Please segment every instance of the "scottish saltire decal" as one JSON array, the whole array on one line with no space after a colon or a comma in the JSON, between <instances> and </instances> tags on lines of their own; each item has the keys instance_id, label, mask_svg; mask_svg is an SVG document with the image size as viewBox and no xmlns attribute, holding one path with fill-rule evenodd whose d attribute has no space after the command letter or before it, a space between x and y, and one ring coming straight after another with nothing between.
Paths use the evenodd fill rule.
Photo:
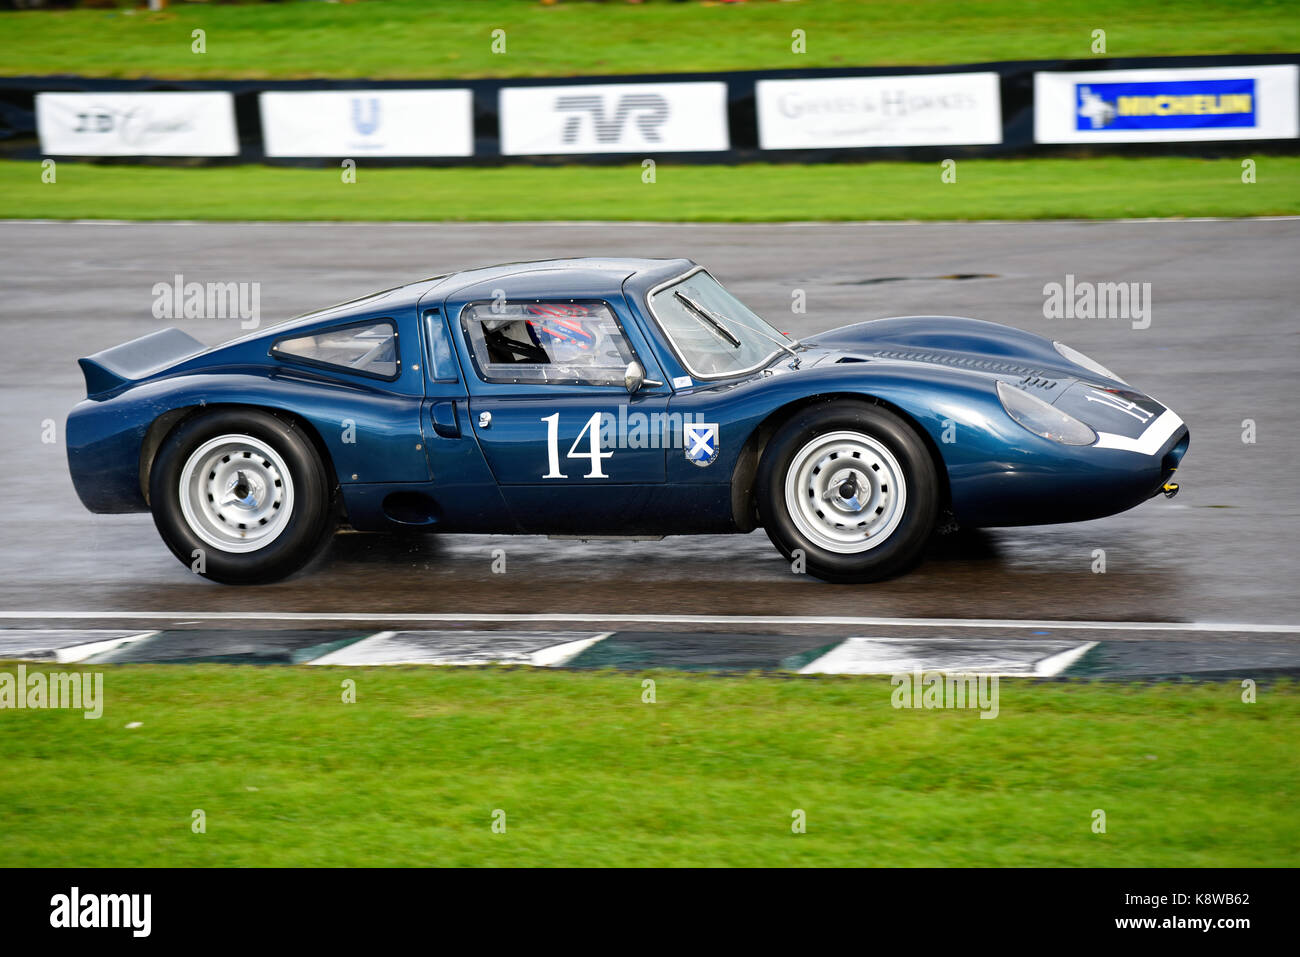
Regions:
<instances>
[{"instance_id":1,"label":"scottish saltire decal","mask_svg":"<svg viewBox=\"0 0 1300 957\"><path fill-rule=\"evenodd\" d=\"M1253 78L1242 78L1110 83L1076 83L1076 129L1081 131L1094 130L1153 130L1252 127L1256 125L1256 84Z\"/></svg>"},{"instance_id":2,"label":"scottish saltire decal","mask_svg":"<svg viewBox=\"0 0 1300 957\"><path fill-rule=\"evenodd\" d=\"M719 424L687 423L684 426L684 450L686 459L699 467L706 467L716 460L719 452Z\"/></svg>"}]
</instances>

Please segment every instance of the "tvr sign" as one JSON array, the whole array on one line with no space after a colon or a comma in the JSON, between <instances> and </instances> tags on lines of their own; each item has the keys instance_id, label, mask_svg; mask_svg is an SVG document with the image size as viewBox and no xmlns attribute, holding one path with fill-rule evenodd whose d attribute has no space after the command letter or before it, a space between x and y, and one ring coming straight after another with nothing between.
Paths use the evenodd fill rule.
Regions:
<instances>
[{"instance_id":1,"label":"tvr sign","mask_svg":"<svg viewBox=\"0 0 1300 957\"><path fill-rule=\"evenodd\" d=\"M500 94L501 150L506 155L534 155L588 153L655 153L675 151L713 151L729 149L725 83L718 82L513 87L503 89Z\"/></svg>"},{"instance_id":2,"label":"tvr sign","mask_svg":"<svg viewBox=\"0 0 1300 957\"><path fill-rule=\"evenodd\" d=\"M632 117L637 132L649 143L662 143L661 129L669 117L668 101L660 94L624 94L614 98L591 95L562 96L557 98L555 109L560 112L572 114L565 121L562 133L562 141L567 144L578 143L584 117L589 118L596 141L602 144L615 144L620 142L627 121ZM612 110L606 109L613 99Z\"/></svg>"}]
</instances>

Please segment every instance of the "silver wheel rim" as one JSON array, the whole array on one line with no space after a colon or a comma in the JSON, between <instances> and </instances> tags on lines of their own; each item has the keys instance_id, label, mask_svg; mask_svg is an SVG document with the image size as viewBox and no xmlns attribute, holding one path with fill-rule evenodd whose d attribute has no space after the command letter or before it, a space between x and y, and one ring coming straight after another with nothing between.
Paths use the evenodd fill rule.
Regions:
<instances>
[{"instance_id":1,"label":"silver wheel rim","mask_svg":"<svg viewBox=\"0 0 1300 957\"><path fill-rule=\"evenodd\" d=\"M907 490L901 466L890 450L872 436L850 431L839 431L814 437L797 452L785 474L785 499L787 511L797 528L810 542L830 552L855 555L882 545L896 529L905 511Z\"/></svg>"},{"instance_id":2,"label":"silver wheel rim","mask_svg":"<svg viewBox=\"0 0 1300 957\"><path fill-rule=\"evenodd\" d=\"M266 547L283 532L292 514L294 489L289 471L280 455L265 442L244 434L227 434L208 440L191 454L183 467L179 482L179 499L183 515L190 529L207 545L226 552L249 553Z\"/></svg>"}]
</instances>

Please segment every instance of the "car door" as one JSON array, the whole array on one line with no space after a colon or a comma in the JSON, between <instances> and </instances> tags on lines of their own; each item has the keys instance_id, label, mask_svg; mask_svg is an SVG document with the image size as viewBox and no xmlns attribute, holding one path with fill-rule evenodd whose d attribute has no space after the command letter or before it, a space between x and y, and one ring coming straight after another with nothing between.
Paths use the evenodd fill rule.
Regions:
<instances>
[{"instance_id":1,"label":"car door","mask_svg":"<svg viewBox=\"0 0 1300 957\"><path fill-rule=\"evenodd\" d=\"M665 437L671 429L666 412L669 392L620 299L493 301L466 302L459 311L458 330L473 372L468 371L470 421L486 461L520 530L556 534L620 534L636 530L652 490L665 482ZM642 362L648 383L631 395L624 385L624 372L631 361Z\"/></svg>"},{"instance_id":2,"label":"car door","mask_svg":"<svg viewBox=\"0 0 1300 957\"><path fill-rule=\"evenodd\" d=\"M431 480L431 497L437 504L437 523L440 528L451 531L500 532L514 531L514 525L471 426L467 390L462 369L439 300L430 297L421 302L420 322L425 344L425 396L422 413L425 451Z\"/></svg>"}]
</instances>

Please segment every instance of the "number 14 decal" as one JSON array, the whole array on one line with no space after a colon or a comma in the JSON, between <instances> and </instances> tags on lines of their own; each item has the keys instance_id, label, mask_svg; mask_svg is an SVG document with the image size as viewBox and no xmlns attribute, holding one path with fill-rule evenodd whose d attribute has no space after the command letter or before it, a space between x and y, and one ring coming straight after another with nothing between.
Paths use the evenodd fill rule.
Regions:
<instances>
[{"instance_id":1,"label":"number 14 decal","mask_svg":"<svg viewBox=\"0 0 1300 957\"><path fill-rule=\"evenodd\" d=\"M603 459L611 458L614 453L600 451L600 432L602 413L596 411L589 419L575 440L567 454L567 458L590 459L590 470L583 478L601 479L610 477L602 471L601 463ZM548 471L542 477L546 479L563 479L568 477L559 469L558 428L559 412L540 419L547 423ZM583 439L584 435L589 436L589 451L584 452L575 451Z\"/></svg>"}]
</instances>

